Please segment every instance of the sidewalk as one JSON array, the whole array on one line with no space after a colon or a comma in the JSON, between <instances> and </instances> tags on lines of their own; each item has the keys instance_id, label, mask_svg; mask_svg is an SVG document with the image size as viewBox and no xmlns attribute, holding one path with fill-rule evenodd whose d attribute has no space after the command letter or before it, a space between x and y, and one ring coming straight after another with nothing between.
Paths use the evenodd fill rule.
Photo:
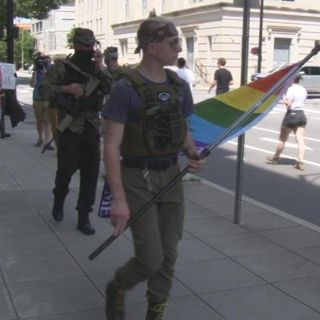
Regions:
<instances>
[{"instance_id":1,"label":"sidewalk","mask_svg":"<svg viewBox=\"0 0 320 320\"><path fill-rule=\"evenodd\" d=\"M233 195L228 191L203 181L185 181L186 217L183 239L181 240L174 285L165 320L320 320L320 233L286 218L284 214L245 198L242 205L242 225L233 225ZM39 320L104 320L104 287L116 269L132 255L132 249L129 232L120 237L107 249L93 261L88 261L88 255L110 236L113 230L109 223L93 214L92 219L97 231L95 236L84 236L76 230L75 204L77 195L78 176L71 183L72 190L67 199L65 220L61 223L54 222L51 217L52 195L56 161L55 152L40 153L39 149L33 146L36 140L35 123L29 110L27 120L10 132L12 137L0 141L0 320L18 319ZM127 295L127 320L144 320L146 304L144 295L145 284L141 284ZM98 206L102 186L102 178L99 182L96 202Z\"/></svg>"}]
</instances>

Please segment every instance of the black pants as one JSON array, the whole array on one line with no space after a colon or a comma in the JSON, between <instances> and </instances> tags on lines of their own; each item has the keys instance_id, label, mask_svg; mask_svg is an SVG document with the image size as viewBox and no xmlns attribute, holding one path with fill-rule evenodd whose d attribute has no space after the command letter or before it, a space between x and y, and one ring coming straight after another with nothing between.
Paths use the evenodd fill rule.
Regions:
<instances>
[{"instance_id":1,"label":"black pants","mask_svg":"<svg viewBox=\"0 0 320 320\"><path fill-rule=\"evenodd\" d=\"M73 174L79 169L80 171L80 188L77 205L76 209L80 212L85 213L91 212L95 199L96 189L99 171L100 155L100 137L98 132L90 124L86 124L84 132L81 134L73 133L67 129L59 135L58 162L54 188L53 192L56 198L64 200L69 190L69 184Z\"/></svg>"},{"instance_id":2,"label":"black pants","mask_svg":"<svg viewBox=\"0 0 320 320\"><path fill-rule=\"evenodd\" d=\"M0 109L0 134L2 138L6 133L5 126L5 118L4 120L5 113L4 106L1 106Z\"/></svg>"}]
</instances>

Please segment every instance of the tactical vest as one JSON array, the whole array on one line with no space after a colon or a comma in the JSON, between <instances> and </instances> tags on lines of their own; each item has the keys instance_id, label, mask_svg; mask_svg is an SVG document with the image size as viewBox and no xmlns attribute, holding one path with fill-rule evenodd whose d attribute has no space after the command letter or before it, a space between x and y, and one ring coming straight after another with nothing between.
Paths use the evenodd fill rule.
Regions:
<instances>
[{"instance_id":1,"label":"tactical vest","mask_svg":"<svg viewBox=\"0 0 320 320\"><path fill-rule=\"evenodd\" d=\"M97 112L101 110L103 96L98 93L98 88L88 97L77 97L79 108L79 112L83 112L90 111ZM85 76L85 71L83 75L76 70L71 66L64 60L62 58L61 62L65 67L65 72L64 76L63 81L60 85L67 85L73 83L79 83L85 85L89 79ZM63 96L71 102L74 102L75 98L72 96L65 94ZM92 66L92 70L95 68Z\"/></svg>"},{"instance_id":2,"label":"tactical vest","mask_svg":"<svg viewBox=\"0 0 320 320\"><path fill-rule=\"evenodd\" d=\"M126 70L124 75L138 93L143 103L140 114L139 123L135 124L126 124L125 126L123 139L121 147L121 154L125 157L141 157L156 156L176 154L182 147L185 139L186 131L186 125L180 100L179 89L183 86L183 82L172 70L166 70L168 80L166 84L148 84L137 70Z\"/></svg>"}]
</instances>

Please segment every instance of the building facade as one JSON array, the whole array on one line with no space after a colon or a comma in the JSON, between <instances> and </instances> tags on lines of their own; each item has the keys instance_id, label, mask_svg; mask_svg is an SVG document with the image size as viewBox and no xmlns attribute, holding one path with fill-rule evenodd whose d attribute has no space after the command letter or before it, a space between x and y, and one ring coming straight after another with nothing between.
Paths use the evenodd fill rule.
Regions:
<instances>
[{"instance_id":1,"label":"building facade","mask_svg":"<svg viewBox=\"0 0 320 320\"><path fill-rule=\"evenodd\" d=\"M189 67L193 69L207 82L212 81L213 73L216 68L216 62L219 57L225 57L227 61L227 67L233 72L236 87L240 84L243 10L243 0L160 0L75 0L75 25L91 28L95 33L100 41L103 49L110 45L119 47L120 62L132 64L137 62L140 58L134 52L136 45L136 32L141 21L146 18L151 10L155 9L156 13L173 21L177 25L182 42L182 51L180 55L186 58ZM320 1L308 0L264 0L262 43L262 71L265 72L280 64L286 64L296 62L310 52L316 42L319 38L318 31L320 27ZM249 48L257 47L259 42L260 0L250 0L250 38ZM257 56L249 53L249 66L248 75L255 72L257 68ZM320 64L319 57L315 57L311 63Z\"/></svg>"},{"instance_id":2,"label":"building facade","mask_svg":"<svg viewBox=\"0 0 320 320\"><path fill-rule=\"evenodd\" d=\"M32 34L36 39L36 50L46 55L49 55L53 58L64 56L73 51L67 48L67 34L71 31L74 26L75 22L75 8L73 4L68 5L62 5L59 9L51 10L48 15L47 19L38 20L34 20L32 24Z\"/></svg>"}]
</instances>

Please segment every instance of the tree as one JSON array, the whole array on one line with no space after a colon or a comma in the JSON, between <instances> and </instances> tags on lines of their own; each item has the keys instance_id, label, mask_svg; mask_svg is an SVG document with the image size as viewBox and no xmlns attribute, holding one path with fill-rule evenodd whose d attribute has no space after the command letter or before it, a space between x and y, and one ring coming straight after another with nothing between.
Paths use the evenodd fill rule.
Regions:
<instances>
[{"instance_id":1,"label":"tree","mask_svg":"<svg viewBox=\"0 0 320 320\"><path fill-rule=\"evenodd\" d=\"M32 37L30 32L26 31L20 30L19 36L16 40L15 45L15 53L14 51L15 61L18 63L22 62L22 46L23 48L24 63L31 64L32 62L32 58L34 49L35 41L36 41L34 37Z\"/></svg>"},{"instance_id":2,"label":"tree","mask_svg":"<svg viewBox=\"0 0 320 320\"><path fill-rule=\"evenodd\" d=\"M74 37L75 27L73 27L67 35L67 48L72 49L74 49L73 39Z\"/></svg>"},{"instance_id":3,"label":"tree","mask_svg":"<svg viewBox=\"0 0 320 320\"><path fill-rule=\"evenodd\" d=\"M32 34L28 31L24 31L20 30L19 35L19 37L15 40L14 57L15 62L18 64L22 61L22 46L23 44L24 63L29 63L29 65L32 61L32 57L35 43L35 38L30 35ZM0 41L0 61L6 61L7 55L7 48L6 50L7 43L4 41ZM22 34L23 31L23 36Z\"/></svg>"},{"instance_id":4,"label":"tree","mask_svg":"<svg viewBox=\"0 0 320 320\"><path fill-rule=\"evenodd\" d=\"M43 0L39 1L29 0L15 0L14 3L14 15L17 16L32 18L38 19L42 19L46 18L50 10L59 8L61 5L71 3L75 1L67 0ZM0 5L1 9L0 14L0 24L6 24L6 14L7 0L0 0Z\"/></svg>"},{"instance_id":5,"label":"tree","mask_svg":"<svg viewBox=\"0 0 320 320\"><path fill-rule=\"evenodd\" d=\"M73 4L75 0L43 0L39 1L29 0L0 0L0 27L7 25L7 5L8 1L13 1L14 11L13 15L22 17L39 19L43 19L47 17L50 10L59 8L62 4ZM7 44L6 39L0 39L0 60L6 61L6 52ZM20 49L15 47L15 62L21 61L21 42L20 45ZM30 54L28 45L28 41L27 44L25 57L28 62ZM22 46L25 47L25 42ZM17 39L17 45L19 42ZM32 41L30 39L30 44ZM21 38L21 31L20 36Z\"/></svg>"}]
</instances>

